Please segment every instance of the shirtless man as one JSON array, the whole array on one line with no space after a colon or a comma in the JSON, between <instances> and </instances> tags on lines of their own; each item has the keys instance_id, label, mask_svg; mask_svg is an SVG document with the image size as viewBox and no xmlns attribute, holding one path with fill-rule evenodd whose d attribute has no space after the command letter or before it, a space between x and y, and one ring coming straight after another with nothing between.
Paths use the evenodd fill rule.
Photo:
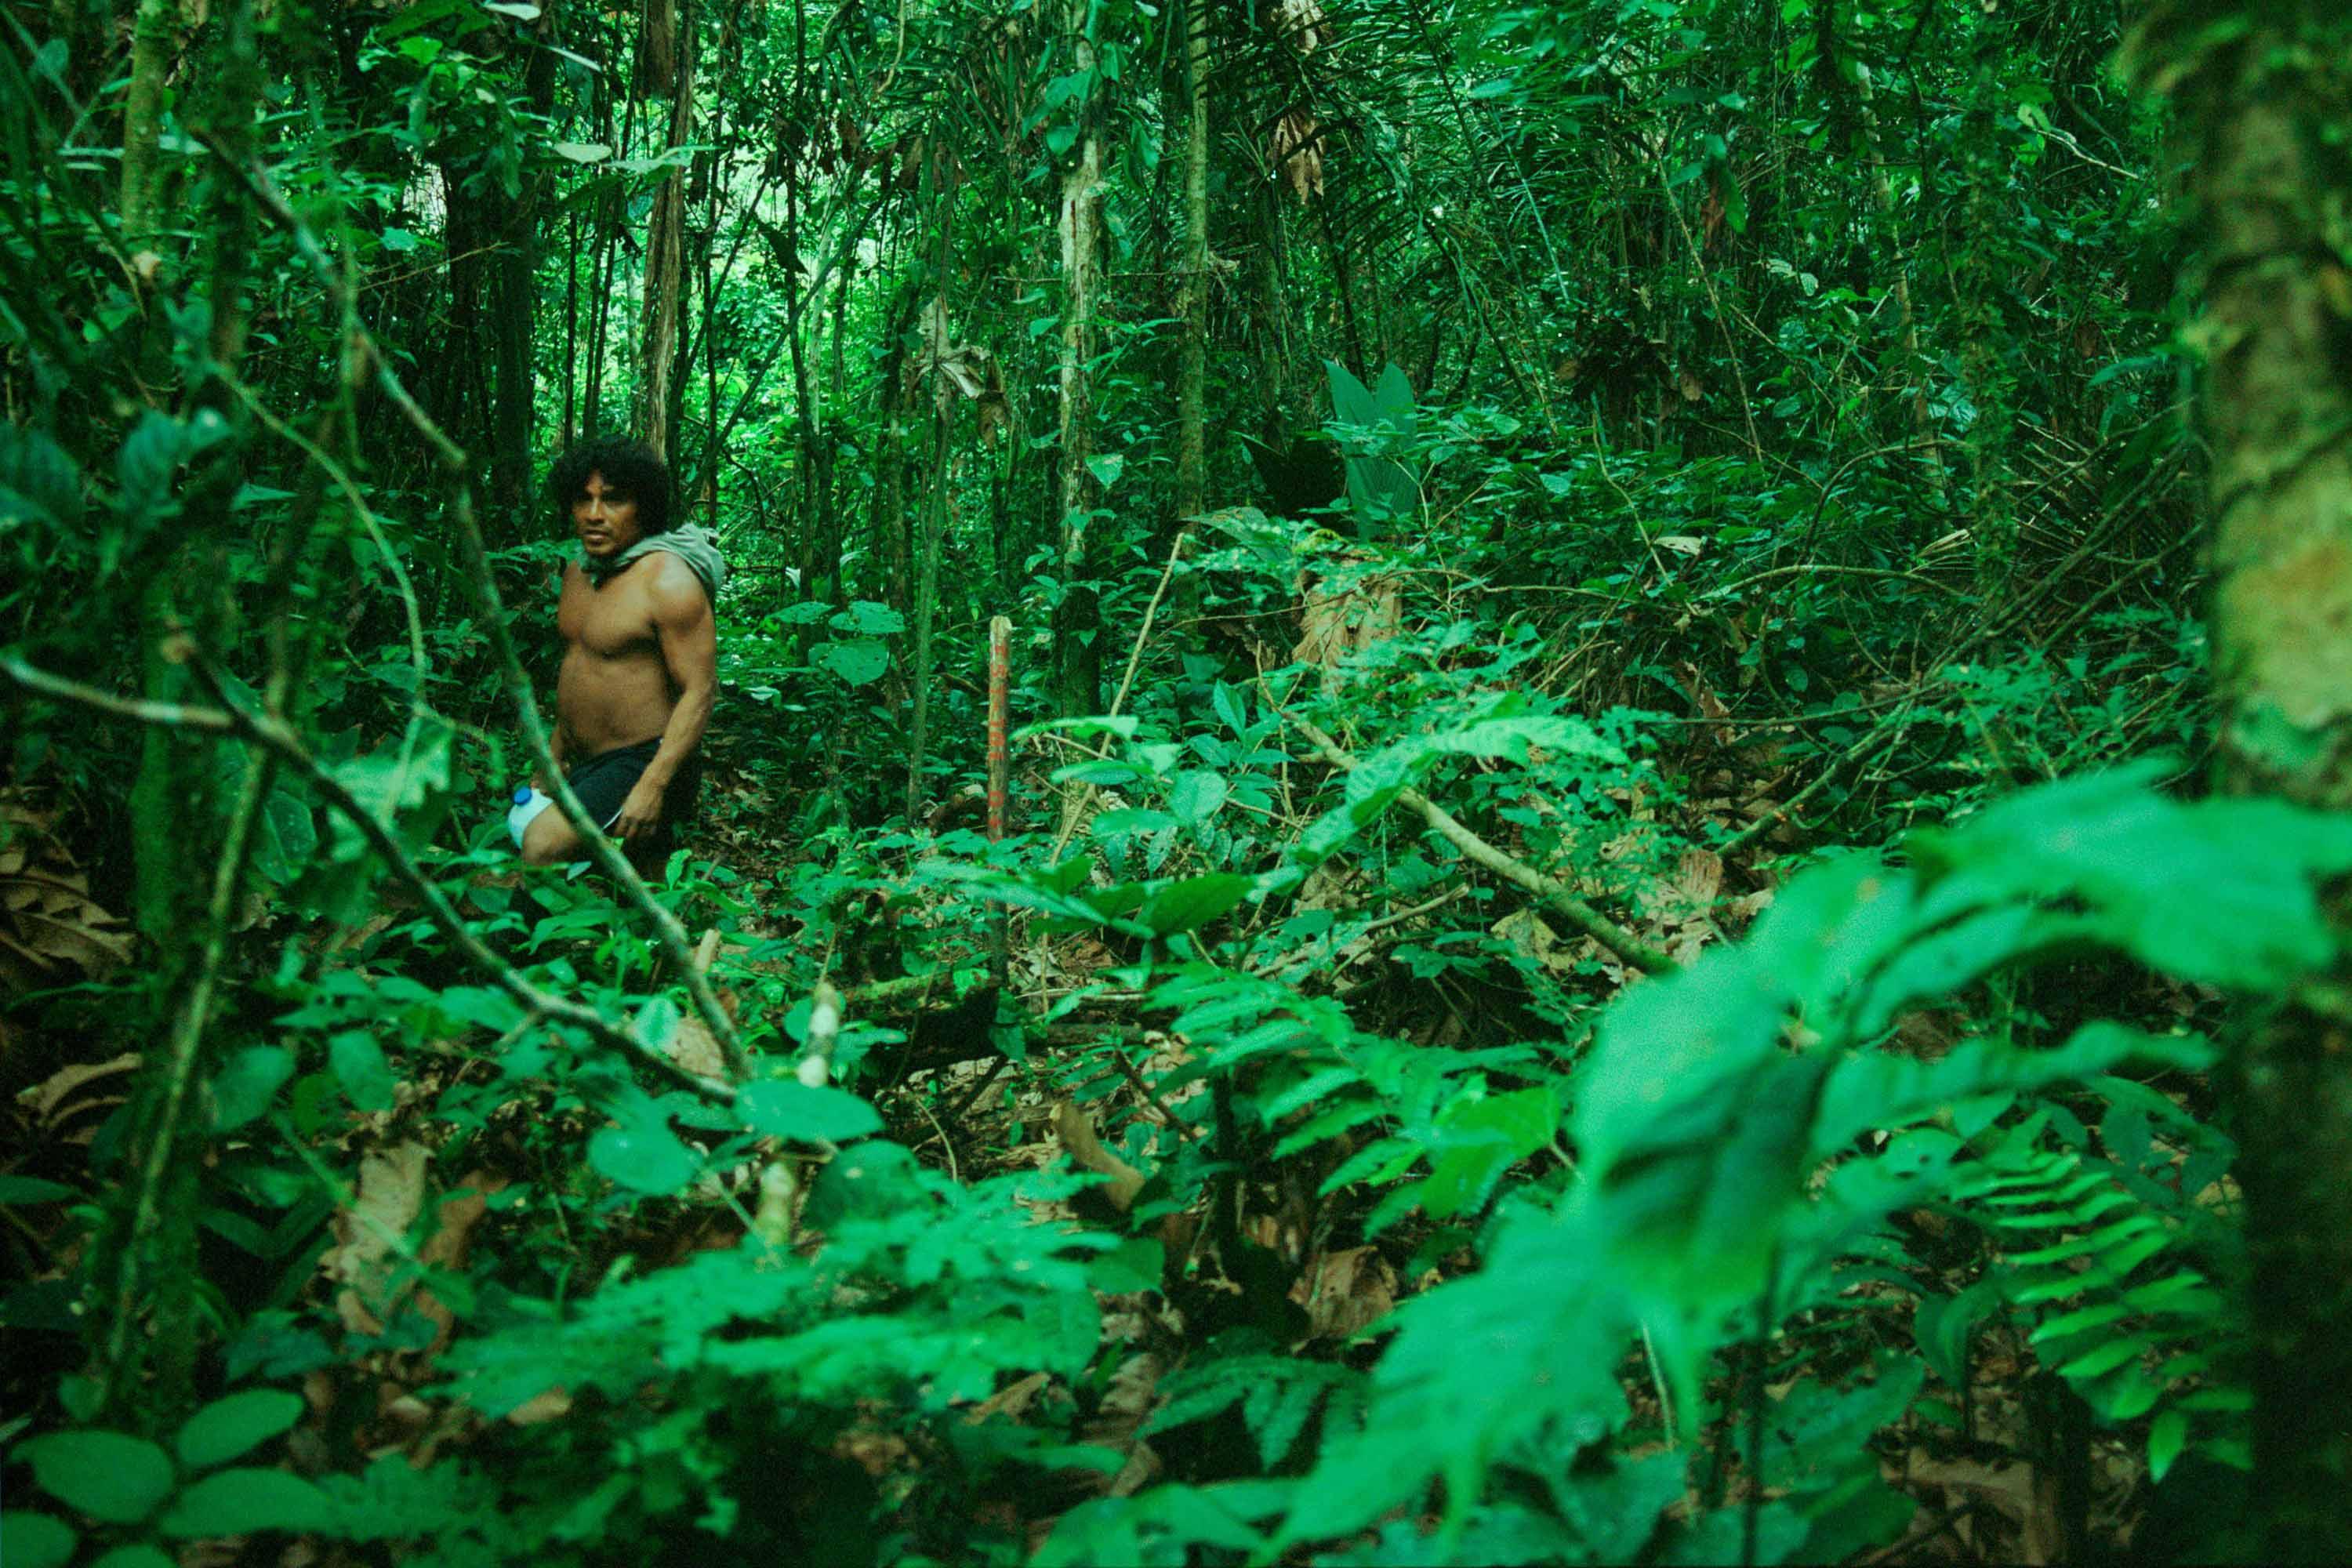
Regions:
<instances>
[{"instance_id":1,"label":"shirtless man","mask_svg":"<svg viewBox=\"0 0 2352 1568\"><path fill-rule=\"evenodd\" d=\"M676 826L692 811L700 771L698 751L711 710L717 683L713 605L725 569L707 531L693 525L670 528L670 475L650 448L636 443L601 439L578 446L556 462L550 487L581 542L582 552L565 564L557 624L567 647L557 686L556 763L590 816L641 865L656 864L668 850ZM523 858L541 865L585 858L584 845L559 810L542 809L522 827Z\"/></svg>"}]
</instances>

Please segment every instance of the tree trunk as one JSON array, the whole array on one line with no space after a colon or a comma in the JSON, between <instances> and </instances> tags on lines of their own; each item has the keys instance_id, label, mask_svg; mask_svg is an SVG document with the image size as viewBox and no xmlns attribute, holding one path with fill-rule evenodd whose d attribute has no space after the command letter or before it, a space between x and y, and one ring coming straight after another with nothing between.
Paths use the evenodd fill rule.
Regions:
<instances>
[{"instance_id":1,"label":"tree trunk","mask_svg":"<svg viewBox=\"0 0 2352 1568\"><path fill-rule=\"evenodd\" d=\"M112 1419L129 1422L141 1408L175 1414L188 1407L194 1388L201 1303L196 1235L206 1136L200 1087L218 1057L208 1029L218 998L217 978L276 768L258 752L226 770L219 742L160 726L144 731L139 772L128 795L139 846L134 868L140 923L155 943L171 1021L147 1053L129 1112L123 1178L110 1194L108 1225L95 1241L88 1276L98 1287L89 1319L98 1402ZM233 616L268 600L274 667L263 697L268 711L280 712L287 692L283 632L292 574L272 571L261 595L234 595L230 542L240 527L230 502L244 478L232 440L193 467L179 491L184 508L172 549L148 580L142 604L147 693L154 701L183 702L199 695L186 662L167 653L168 639L187 631L201 647L218 647ZM247 338L252 216L241 181L220 169L201 222L209 231L204 293L211 307L210 374L190 382L191 400L237 426L243 418L231 393ZM251 158L263 80L252 0L233 0L224 17L207 89L187 117L209 132L232 164ZM278 536L279 562L297 563L315 509ZM142 201L154 202L152 170Z\"/></svg>"},{"instance_id":2,"label":"tree trunk","mask_svg":"<svg viewBox=\"0 0 2352 1568\"><path fill-rule=\"evenodd\" d=\"M582 426L583 434L593 437L603 434L602 402L611 310L618 276L618 237L624 207L618 191L608 191L598 202L593 226L594 253L590 259L590 297ZM610 142L613 119L608 73L598 75L599 139ZM633 94L623 115L616 153L623 160L630 156L637 101Z\"/></svg>"},{"instance_id":3,"label":"tree trunk","mask_svg":"<svg viewBox=\"0 0 2352 1568\"><path fill-rule=\"evenodd\" d=\"M674 166L656 191L650 219L644 287L644 328L639 346L637 420L642 439L667 458L671 442L680 319L686 278L684 246L685 170ZM692 138L694 77L691 13L678 19L674 65L675 85L667 145L672 151L687 144ZM654 37L649 6L648 48Z\"/></svg>"},{"instance_id":4,"label":"tree trunk","mask_svg":"<svg viewBox=\"0 0 2352 1568\"><path fill-rule=\"evenodd\" d=\"M1065 288L1059 376L1060 405L1059 519L1055 534L1063 593L1054 617L1057 705L1065 718L1095 713L1101 708L1100 619L1088 542L1094 486L1089 467L1092 408L1089 366L1093 353L1093 300L1100 224L1102 149L1098 117L1091 90L1076 110L1079 118L1076 137L1063 172L1057 223ZM1074 47L1074 69L1090 73L1097 58L1091 34L1093 0L1067 0L1066 35Z\"/></svg>"},{"instance_id":5,"label":"tree trunk","mask_svg":"<svg viewBox=\"0 0 2352 1568\"><path fill-rule=\"evenodd\" d=\"M160 138L163 97L177 41L178 6L170 0L140 0L132 25L131 68L124 112L121 197L121 228L125 252L134 257L148 247L156 218L161 174Z\"/></svg>"},{"instance_id":6,"label":"tree trunk","mask_svg":"<svg viewBox=\"0 0 2352 1568\"><path fill-rule=\"evenodd\" d=\"M946 530L950 421L952 394L934 392L931 487L926 503L914 603L911 700L905 810L908 824L914 823L923 798L933 654L933 630L937 619L939 571Z\"/></svg>"},{"instance_id":7,"label":"tree trunk","mask_svg":"<svg viewBox=\"0 0 2352 1568\"><path fill-rule=\"evenodd\" d=\"M1184 328L1178 382L1179 443L1176 479L1176 511L1179 521L1199 514L1205 507L1205 406L1206 348L1211 254L1208 196L1209 112L1207 90L1209 58L1208 0L1187 0L1185 15L1188 123L1183 162L1184 244L1182 314Z\"/></svg>"},{"instance_id":8,"label":"tree trunk","mask_svg":"<svg viewBox=\"0 0 2352 1568\"><path fill-rule=\"evenodd\" d=\"M524 175L520 192L501 215L489 281L494 380L491 416L491 498L512 538L523 536L530 488L530 451L535 409L534 325L537 314L538 213L544 195L545 175ZM526 93L535 111L544 116L552 108L555 57L546 47L531 48L525 72ZM534 30L541 45L552 38L552 1L542 8Z\"/></svg>"},{"instance_id":9,"label":"tree trunk","mask_svg":"<svg viewBox=\"0 0 2352 1568\"><path fill-rule=\"evenodd\" d=\"M2352 21L2336 0L2160 0L2145 7L2127 56L2144 79L2176 97L2207 243L2206 308L2217 588L2210 616L2222 722L2221 767L2225 788L2273 794L2330 811L2352 807L2352 284L2326 226L2352 196L2352 160L2329 134L2352 107ZM2339 961L2335 973L2261 1008L2234 1044L2230 1081L2248 1230L2256 1356L2253 1425L2256 1552L2273 1561L2352 1562L2352 1025L2344 1002L2352 964Z\"/></svg>"},{"instance_id":10,"label":"tree trunk","mask_svg":"<svg viewBox=\"0 0 2352 1568\"><path fill-rule=\"evenodd\" d=\"M680 16L678 0L645 0L642 44L638 58L637 89L640 94L657 97L672 95L678 89L681 68L687 73L688 91L691 84L690 46L681 49L680 37L691 25L690 18Z\"/></svg>"}]
</instances>

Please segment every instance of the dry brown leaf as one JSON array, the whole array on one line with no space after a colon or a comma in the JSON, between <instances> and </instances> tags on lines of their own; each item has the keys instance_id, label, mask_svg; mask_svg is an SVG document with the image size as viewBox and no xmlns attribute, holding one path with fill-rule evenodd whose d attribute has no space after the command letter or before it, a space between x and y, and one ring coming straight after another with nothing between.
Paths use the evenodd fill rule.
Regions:
<instances>
[{"instance_id":1,"label":"dry brown leaf","mask_svg":"<svg viewBox=\"0 0 2352 1568\"><path fill-rule=\"evenodd\" d=\"M334 1229L339 1244L321 1259L326 1276L345 1287L337 1297L337 1313L350 1331L375 1336L383 1331L383 1316L393 1306L394 1258L402 1241L423 1210L429 1152L421 1143L408 1142L362 1157L355 1205L335 1215Z\"/></svg>"},{"instance_id":2,"label":"dry brown leaf","mask_svg":"<svg viewBox=\"0 0 2352 1568\"><path fill-rule=\"evenodd\" d=\"M1523 907L1503 917L1490 929L1492 934L1510 943L1513 948L1553 973L1566 973L1575 967L1570 952L1561 947L1559 936L1532 907Z\"/></svg>"},{"instance_id":3,"label":"dry brown leaf","mask_svg":"<svg viewBox=\"0 0 2352 1568\"><path fill-rule=\"evenodd\" d=\"M1321 126L1310 110L1296 107L1284 114L1272 132L1268 155L1283 184L1303 205L1325 195L1324 160L1321 149Z\"/></svg>"},{"instance_id":4,"label":"dry brown leaf","mask_svg":"<svg viewBox=\"0 0 2352 1568\"><path fill-rule=\"evenodd\" d=\"M1083 1169L1111 1178L1104 1191L1111 1203L1123 1213L1131 1207L1146 1181L1143 1173L1107 1149L1097 1138L1091 1117L1071 1101L1064 1100L1055 1112L1055 1130L1063 1146Z\"/></svg>"},{"instance_id":5,"label":"dry brown leaf","mask_svg":"<svg viewBox=\"0 0 2352 1568\"><path fill-rule=\"evenodd\" d=\"M1289 1297L1307 1312L1310 1337L1348 1340L1392 1310L1400 1284L1394 1270L1375 1247L1362 1247L1320 1255L1303 1270Z\"/></svg>"},{"instance_id":6,"label":"dry brown leaf","mask_svg":"<svg viewBox=\"0 0 2352 1568\"><path fill-rule=\"evenodd\" d=\"M1002 1415L1013 1422L1019 1421L1050 1381L1047 1373L1034 1373L1015 1381L975 1406L964 1418L967 1425L978 1425L994 1416Z\"/></svg>"},{"instance_id":7,"label":"dry brown leaf","mask_svg":"<svg viewBox=\"0 0 2352 1568\"><path fill-rule=\"evenodd\" d=\"M1389 574L1341 579L1341 585L1334 587L1329 577L1311 579L1302 575L1298 584L1302 594L1300 640L1292 652L1293 661L1321 666L1327 690L1336 683L1338 664L1346 657L1396 636L1402 624L1402 580Z\"/></svg>"},{"instance_id":8,"label":"dry brown leaf","mask_svg":"<svg viewBox=\"0 0 2352 1568\"><path fill-rule=\"evenodd\" d=\"M1165 1359L1155 1352L1140 1351L1125 1358L1115 1373L1095 1416L1080 1424L1075 1438L1080 1443L1102 1447L1126 1456L1126 1462L1117 1474L1097 1483L1105 1496L1129 1496L1157 1476L1162 1466L1149 1444L1139 1440L1137 1434L1158 1402L1158 1384L1168 1368Z\"/></svg>"},{"instance_id":9,"label":"dry brown leaf","mask_svg":"<svg viewBox=\"0 0 2352 1568\"><path fill-rule=\"evenodd\" d=\"M89 1144L103 1118L91 1114L121 1105L128 1100L128 1082L105 1082L132 1072L142 1062L138 1053L125 1053L100 1063L70 1065L18 1094L18 1103L27 1109L41 1133L67 1142ZM80 1093L87 1086L104 1085L92 1093ZM78 1119L83 1124L68 1131L66 1124Z\"/></svg>"},{"instance_id":10,"label":"dry brown leaf","mask_svg":"<svg viewBox=\"0 0 2352 1568\"><path fill-rule=\"evenodd\" d=\"M2059 1515L2055 1481L2026 1463L1991 1466L1966 1459L1934 1460L1914 1448L1906 1472L1911 1484L1932 1486L1960 1493L1982 1502L2018 1526L2020 1537L2014 1561L2027 1568L2037 1568L2060 1561L2064 1552L2064 1534Z\"/></svg>"},{"instance_id":11,"label":"dry brown leaf","mask_svg":"<svg viewBox=\"0 0 2352 1568\"><path fill-rule=\"evenodd\" d=\"M698 1016L684 1017L663 1047L671 1059L688 1071L707 1078L726 1079L727 1068L717 1042L706 1024Z\"/></svg>"},{"instance_id":12,"label":"dry brown leaf","mask_svg":"<svg viewBox=\"0 0 2352 1568\"><path fill-rule=\"evenodd\" d=\"M488 1211L488 1197L509 1184L509 1179L482 1170L468 1173L461 1182L462 1191L438 1202L435 1231L417 1247L418 1261L428 1268L453 1271L462 1268L468 1254L471 1234ZM418 1291L417 1310L436 1326L436 1333L427 1353L436 1353L446 1346L455 1330L455 1314L429 1290Z\"/></svg>"},{"instance_id":13,"label":"dry brown leaf","mask_svg":"<svg viewBox=\"0 0 2352 1568\"><path fill-rule=\"evenodd\" d=\"M69 851L54 835L55 816L33 811L19 797L0 800L0 992L13 992L32 984L55 983L72 974L100 975L131 958L133 939L124 923L89 896L87 879Z\"/></svg>"},{"instance_id":14,"label":"dry brown leaf","mask_svg":"<svg viewBox=\"0 0 2352 1568\"><path fill-rule=\"evenodd\" d=\"M527 1426L543 1424L567 1415L573 1405L566 1388L559 1386L542 1392L509 1411L505 1418L511 1426Z\"/></svg>"},{"instance_id":15,"label":"dry brown leaf","mask_svg":"<svg viewBox=\"0 0 2352 1568\"><path fill-rule=\"evenodd\" d=\"M959 400L975 401L980 406L981 434L990 439L1009 417L1009 405L1002 374L987 347L954 341L944 297L934 297L923 310L921 348L908 363L906 372L908 388L915 391L929 381L938 412L949 416Z\"/></svg>"},{"instance_id":16,"label":"dry brown leaf","mask_svg":"<svg viewBox=\"0 0 2352 1568\"><path fill-rule=\"evenodd\" d=\"M907 1464L911 1453L908 1443L898 1435L862 1424L846 1429L837 1437L832 1447L833 1454L856 1464L872 1479L878 1479Z\"/></svg>"}]
</instances>

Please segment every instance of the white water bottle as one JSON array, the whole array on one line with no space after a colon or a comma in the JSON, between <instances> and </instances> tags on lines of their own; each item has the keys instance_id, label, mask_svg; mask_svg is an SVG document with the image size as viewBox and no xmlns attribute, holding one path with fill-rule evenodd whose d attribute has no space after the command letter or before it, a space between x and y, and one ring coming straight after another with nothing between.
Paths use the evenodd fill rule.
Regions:
<instances>
[{"instance_id":1,"label":"white water bottle","mask_svg":"<svg viewBox=\"0 0 2352 1568\"><path fill-rule=\"evenodd\" d=\"M511 795L512 805L507 817L507 826L517 848L522 846L526 829L537 816L553 804L552 798L528 784L515 786Z\"/></svg>"}]
</instances>

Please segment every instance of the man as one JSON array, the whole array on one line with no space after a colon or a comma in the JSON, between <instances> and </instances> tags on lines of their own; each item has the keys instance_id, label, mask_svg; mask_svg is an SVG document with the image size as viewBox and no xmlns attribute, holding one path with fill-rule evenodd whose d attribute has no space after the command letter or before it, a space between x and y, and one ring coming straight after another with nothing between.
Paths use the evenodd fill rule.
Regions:
<instances>
[{"instance_id":1,"label":"man","mask_svg":"<svg viewBox=\"0 0 2352 1568\"><path fill-rule=\"evenodd\" d=\"M590 816L643 867L659 862L694 805L700 772L698 753L716 689L715 600L726 572L712 537L701 527L670 525L671 479L660 458L642 443L608 438L584 442L558 458L550 479L552 496L580 539L582 552L565 564L557 624L567 647L558 680L554 759ZM567 820L535 794L510 819L526 861L546 864L583 859L584 844Z\"/></svg>"}]
</instances>

